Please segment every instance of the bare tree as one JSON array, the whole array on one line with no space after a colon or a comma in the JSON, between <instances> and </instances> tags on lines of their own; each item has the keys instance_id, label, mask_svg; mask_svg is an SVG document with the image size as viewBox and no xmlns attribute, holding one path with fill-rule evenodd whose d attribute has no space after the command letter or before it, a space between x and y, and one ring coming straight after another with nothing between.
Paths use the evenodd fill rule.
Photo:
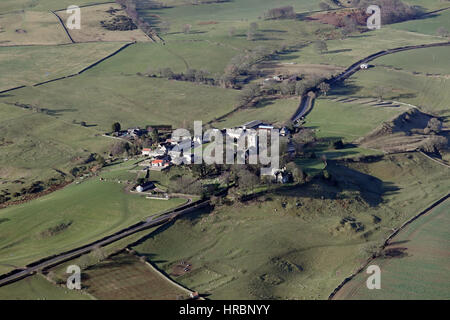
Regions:
<instances>
[{"instance_id":1,"label":"bare tree","mask_svg":"<svg viewBox=\"0 0 450 320\"><path fill-rule=\"evenodd\" d=\"M386 92L387 94L387 89L385 87L381 86L378 86L374 88L374 92L377 97L380 100L378 101L382 101L385 96Z\"/></svg>"},{"instance_id":2,"label":"bare tree","mask_svg":"<svg viewBox=\"0 0 450 320\"><path fill-rule=\"evenodd\" d=\"M183 27L182 31L184 32L182 33L188 34L190 33L192 26L193 25L188 24L184 24Z\"/></svg>"},{"instance_id":3,"label":"bare tree","mask_svg":"<svg viewBox=\"0 0 450 320\"><path fill-rule=\"evenodd\" d=\"M442 123L439 119L435 118L431 118L428 123L427 126L428 129L429 127L429 130L435 133L439 133L441 131L442 127Z\"/></svg>"},{"instance_id":4,"label":"bare tree","mask_svg":"<svg viewBox=\"0 0 450 320\"><path fill-rule=\"evenodd\" d=\"M329 50L328 49L326 42L322 40L319 40L314 43L315 49L318 53L322 54Z\"/></svg>"},{"instance_id":5,"label":"bare tree","mask_svg":"<svg viewBox=\"0 0 450 320\"><path fill-rule=\"evenodd\" d=\"M450 33L447 29L443 27L439 27L436 32L438 36L445 37L450 37Z\"/></svg>"},{"instance_id":6,"label":"bare tree","mask_svg":"<svg viewBox=\"0 0 450 320\"><path fill-rule=\"evenodd\" d=\"M318 85L319 90L325 95L327 95L328 92L331 88L329 84L325 82L323 82Z\"/></svg>"}]
</instances>

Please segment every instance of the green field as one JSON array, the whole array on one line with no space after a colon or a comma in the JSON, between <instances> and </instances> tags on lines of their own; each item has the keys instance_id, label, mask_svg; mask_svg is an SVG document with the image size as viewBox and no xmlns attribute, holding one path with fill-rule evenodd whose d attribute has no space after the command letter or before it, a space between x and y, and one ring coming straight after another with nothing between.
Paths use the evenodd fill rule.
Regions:
<instances>
[{"instance_id":1,"label":"green field","mask_svg":"<svg viewBox=\"0 0 450 320\"><path fill-rule=\"evenodd\" d=\"M91 153L96 152L100 153L108 151L113 142L111 139L98 136L98 132L92 128L66 122L58 119L53 116L22 109L18 106L0 104L0 123L1 129L0 138L3 143L0 146L0 178L2 182L1 189L9 189L10 194L15 192L35 181L45 181L51 178L61 177L61 171L70 176L69 171L74 167L80 164L80 159L86 159ZM65 111L60 109L56 114Z\"/></svg>"},{"instance_id":2,"label":"green field","mask_svg":"<svg viewBox=\"0 0 450 320\"><path fill-rule=\"evenodd\" d=\"M367 300L394 299L435 300L448 299L450 292L448 285L450 280L448 266L450 261L448 248L449 240L448 226L449 222L450 203L448 200L409 225L391 240L391 244L386 249L400 248L405 256L375 259L369 264L381 266L381 290L368 290L365 283L368 275L363 272L359 274L342 288L336 295L335 299L350 299Z\"/></svg>"},{"instance_id":3,"label":"green field","mask_svg":"<svg viewBox=\"0 0 450 320\"><path fill-rule=\"evenodd\" d=\"M313 110L307 117L305 126L314 128L318 137L325 138L329 138L333 137L340 138L345 142L350 142L369 133L384 122L406 111L408 107L379 107L361 104L357 101L349 103L344 103L323 98L316 100Z\"/></svg>"},{"instance_id":4,"label":"green field","mask_svg":"<svg viewBox=\"0 0 450 320\"><path fill-rule=\"evenodd\" d=\"M446 10L435 14L426 18L419 20L415 20L399 23L389 26L390 28L398 30L402 30L410 32L425 34L434 36L437 35L437 31L440 27L444 27L446 30L450 30L450 10Z\"/></svg>"},{"instance_id":5,"label":"green field","mask_svg":"<svg viewBox=\"0 0 450 320\"><path fill-rule=\"evenodd\" d=\"M57 10L66 8L71 5L74 5L72 0L18 0L2 0L0 7L0 12L6 12L19 10L42 11ZM77 0L77 5L79 6L98 3L98 1L92 0Z\"/></svg>"},{"instance_id":6,"label":"green field","mask_svg":"<svg viewBox=\"0 0 450 320\"><path fill-rule=\"evenodd\" d=\"M395 155L374 163L356 163L347 168L333 165L327 170L340 181L337 185L315 184L268 196L262 200L240 205L220 207L212 212L204 212L190 218L177 221L162 233L157 234L135 248L138 252L152 255L152 260L169 275L174 265L182 260L192 263L192 271L174 279L192 289L211 294L211 299L265 299L269 298L286 299L326 299L335 287L370 255L368 248L376 244L389 234L392 227L398 226L417 212L418 208L426 206L448 190L449 172L443 174L440 166L418 155ZM350 228L340 228L340 219L348 216L353 217L365 226L364 231L357 232ZM381 218L381 222L375 224L373 215Z\"/></svg>"},{"instance_id":7,"label":"green field","mask_svg":"<svg viewBox=\"0 0 450 320\"><path fill-rule=\"evenodd\" d=\"M446 47L426 48L423 49L401 52L392 55L388 55L380 58L375 61L376 65L384 65L402 69L402 70L412 72L435 75L450 75L450 62L448 58L450 54L450 46Z\"/></svg>"},{"instance_id":8,"label":"green field","mask_svg":"<svg viewBox=\"0 0 450 320\"><path fill-rule=\"evenodd\" d=\"M86 43L84 44L77 44L60 46L6 47L0 47L0 68L2 71L0 75L0 91L23 85L32 85L37 83L54 79L76 73L120 48L124 44L118 43Z\"/></svg>"},{"instance_id":9,"label":"green field","mask_svg":"<svg viewBox=\"0 0 450 320\"><path fill-rule=\"evenodd\" d=\"M352 77L349 84L354 85L354 89L351 93L352 96L363 97L371 97L376 98L377 94L374 88L381 87L385 88L385 92L383 100L393 100L411 104L418 107L421 111L438 115L443 115L448 114L448 106L446 102L449 98L450 91L448 89L450 85L450 79L443 77L437 77L422 75L413 75L410 73L377 67L366 72L359 73Z\"/></svg>"},{"instance_id":10,"label":"green field","mask_svg":"<svg viewBox=\"0 0 450 320\"><path fill-rule=\"evenodd\" d=\"M445 39L433 36L410 33L400 30L396 30L388 28L382 28L382 29L348 37L344 39L327 40L328 52L321 54L317 54L312 44L300 51L299 54L294 53L292 58L286 57L286 62L309 63L318 63L336 65L346 67L365 57L377 52L388 49L411 45L423 44L439 42L444 42Z\"/></svg>"},{"instance_id":11,"label":"green field","mask_svg":"<svg viewBox=\"0 0 450 320\"><path fill-rule=\"evenodd\" d=\"M0 300L92 300L93 298L87 294L74 291L61 287L55 285L50 282L40 275L36 275L24 279L18 282L13 283L6 286L0 287Z\"/></svg>"},{"instance_id":12,"label":"green field","mask_svg":"<svg viewBox=\"0 0 450 320\"><path fill-rule=\"evenodd\" d=\"M100 181L96 177L77 184L73 184L61 190L22 205L17 205L0 211L1 222L0 229L0 271L3 273L11 269L10 265L22 266L47 256L71 249L102 238L152 215L183 204L186 200L178 199L172 199L168 201L149 200L136 195L126 194L123 190L124 184L112 179L111 175L107 175L108 180ZM124 169L120 169L116 174L123 174Z\"/></svg>"},{"instance_id":13,"label":"green field","mask_svg":"<svg viewBox=\"0 0 450 320\"><path fill-rule=\"evenodd\" d=\"M281 99L264 101L253 107L241 109L228 116L224 119L214 122L213 126L220 128L231 128L236 126L240 126L250 121L255 120L266 121L275 124L281 124L289 120L298 108L299 100L298 97L290 99Z\"/></svg>"},{"instance_id":14,"label":"green field","mask_svg":"<svg viewBox=\"0 0 450 320\"><path fill-rule=\"evenodd\" d=\"M138 126L166 124L178 127L185 125L192 126L194 120L209 121L236 108L236 101L237 91L213 87L197 85L189 82L173 81L130 75L108 74L100 75L93 71L80 76L51 83L44 86L20 89L0 99L4 102L31 104L55 111L64 110L58 114L58 118L70 123L74 121L78 122L85 121L98 132L109 132L112 123L119 121L124 128Z\"/></svg>"}]
</instances>

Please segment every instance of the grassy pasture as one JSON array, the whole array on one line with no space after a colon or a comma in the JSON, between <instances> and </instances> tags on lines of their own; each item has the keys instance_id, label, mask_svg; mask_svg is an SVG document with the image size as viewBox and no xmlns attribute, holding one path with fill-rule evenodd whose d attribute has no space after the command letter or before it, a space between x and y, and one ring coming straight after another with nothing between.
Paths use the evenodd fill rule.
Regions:
<instances>
[{"instance_id":1,"label":"grassy pasture","mask_svg":"<svg viewBox=\"0 0 450 320\"><path fill-rule=\"evenodd\" d=\"M310 127L315 128L318 137L336 137L343 138L343 142L350 142L360 137L364 136L384 122L406 111L408 107L378 107L353 103L344 103L322 98L316 100L313 110L306 118L306 127Z\"/></svg>"},{"instance_id":2,"label":"grassy pasture","mask_svg":"<svg viewBox=\"0 0 450 320\"><path fill-rule=\"evenodd\" d=\"M392 239L391 244L387 249L401 248L406 255L392 258L378 258L370 263L381 267L381 290L368 290L365 283L368 275L364 273L360 273L339 291L335 299L359 299L369 300L392 299L396 300L401 299L448 299L450 292L447 284L450 280L448 269L449 260L448 251L449 235L448 231L450 204L448 200L437 207L408 226Z\"/></svg>"},{"instance_id":3,"label":"grassy pasture","mask_svg":"<svg viewBox=\"0 0 450 320\"><path fill-rule=\"evenodd\" d=\"M136 195L130 195L123 192L124 185L114 180L99 181L98 178L93 178L78 184L72 184L65 188L25 204L14 206L0 211L0 215L3 220L0 226L0 255L1 273L6 272L9 268L3 265L12 265L21 266L44 257L76 247L96 240L137 222L156 213L181 205L186 200L178 199L172 199L167 201L149 200ZM67 226L58 232L48 232L62 225Z\"/></svg>"},{"instance_id":4,"label":"grassy pasture","mask_svg":"<svg viewBox=\"0 0 450 320\"><path fill-rule=\"evenodd\" d=\"M53 284L40 275L36 275L24 279L18 282L13 283L6 286L0 287L0 300L89 300L93 299L89 295L61 287Z\"/></svg>"},{"instance_id":5,"label":"grassy pasture","mask_svg":"<svg viewBox=\"0 0 450 320\"><path fill-rule=\"evenodd\" d=\"M446 47L426 48L414 51L406 51L382 57L375 61L375 65L382 65L391 66L396 68L400 68L405 71L416 72L424 74L445 75L450 75L450 62L448 58L450 55L450 47Z\"/></svg>"},{"instance_id":6,"label":"grassy pasture","mask_svg":"<svg viewBox=\"0 0 450 320\"><path fill-rule=\"evenodd\" d=\"M153 255L151 259L166 273L170 273L173 266L182 260L192 262L192 271L174 279L185 285L202 293L211 293L211 299L265 299L269 298L286 299L326 299L333 289L349 274L355 270L370 254L370 247L380 243L389 234L392 227L398 226L416 213L417 209L425 206L447 192L449 172L442 173L442 167L418 154L409 155L402 154L390 156L375 163L356 163L347 168L335 165L327 170L340 181L335 187L326 184L306 186L272 195L263 202L255 202L229 207L220 207L212 212L205 212L177 221L163 232L154 235L134 249L141 253ZM366 227L363 232L340 228L340 218L352 216ZM373 215L381 218L381 222L374 224Z\"/></svg>"},{"instance_id":7,"label":"grassy pasture","mask_svg":"<svg viewBox=\"0 0 450 320\"><path fill-rule=\"evenodd\" d=\"M112 3L103 4L81 8L81 30L68 30L71 36L75 42L85 42L94 41L98 42L103 41L141 41L146 42L151 40L139 29L124 31L111 31L102 27L100 23L102 21L110 21L114 16L125 15L127 14L122 10L120 5ZM69 16L64 9L63 11L57 11L58 17L59 15L65 24ZM105 12L111 8L116 9L121 9L113 15Z\"/></svg>"},{"instance_id":8,"label":"grassy pasture","mask_svg":"<svg viewBox=\"0 0 450 320\"><path fill-rule=\"evenodd\" d=\"M291 98L289 99L281 99L263 102L254 107L241 109L231 114L224 119L214 122L213 126L221 129L224 128L231 128L236 126L240 126L249 121L256 120L266 121L275 124L280 124L290 119L298 107L299 102L299 98Z\"/></svg>"},{"instance_id":9,"label":"grassy pasture","mask_svg":"<svg viewBox=\"0 0 450 320\"><path fill-rule=\"evenodd\" d=\"M0 75L0 91L22 85L30 85L72 74L80 71L84 68L120 48L124 44L116 43L87 43L85 44L74 44L61 46L5 47L0 47L0 68L2 71Z\"/></svg>"},{"instance_id":10,"label":"grassy pasture","mask_svg":"<svg viewBox=\"0 0 450 320\"><path fill-rule=\"evenodd\" d=\"M108 74L100 75L94 70L80 76L51 83L40 87L26 88L15 91L5 98L4 101L26 103L47 108L51 110L61 110L57 113L58 118L70 123L74 120L78 122L85 121L99 132L109 131L112 123L119 121L123 127L142 126L149 124L171 124L175 126L192 125L194 120L201 120L205 122L233 110L236 104L237 91L199 85L192 83L142 77L135 75L112 75Z\"/></svg>"},{"instance_id":11,"label":"grassy pasture","mask_svg":"<svg viewBox=\"0 0 450 320\"><path fill-rule=\"evenodd\" d=\"M150 14L157 14L162 20L166 19L172 23L176 27L187 23L194 24L203 21L227 21L232 20L236 21L243 20L249 21L256 20L260 17L263 17L265 12L272 8L293 5L295 12L305 12L314 11L319 9L319 2L315 1L301 0L279 0L275 3L270 0L238 0L230 2L180 6L175 6L171 8L155 10L149 10L141 11L151 20Z\"/></svg>"},{"instance_id":12,"label":"grassy pasture","mask_svg":"<svg viewBox=\"0 0 450 320\"><path fill-rule=\"evenodd\" d=\"M287 56L283 59L287 62L308 63L315 63L335 65L346 67L363 58L379 51L387 49L410 45L431 43L444 41L444 39L437 37L406 32L401 30L396 30L388 28L382 28L382 29L361 34L342 39L331 40L327 41L328 51L322 54L318 54L315 50L313 44L301 50L298 54L294 53L292 57Z\"/></svg>"},{"instance_id":13,"label":"grassy pasture","mask_svg":"<svg viewBox=\"0 0 450 320\"><path fill-rule=\"evenodd\" d=\"M193 42L173 41L163 45L155 43L138 43L128 48L116 56L102 63L99 67L94 70L97 74L103 74L108 73L112 74L125 73L129 74L138 72L145 73L149 68L156 69L169 67L175 72L185 72L187 68L202 70L206 70L213 74L218 73L222 73L231 58L239 52L234 49L218 45L214 43L210 43L205 41L192 43Z\"/></svg>"},{"instance_id":14,"label":"grassy pasture","mask_svg":"<svg viewBox=\"0 0 450 320\"><path fill-rule=\"evenodd\" d=\"M425 0L406 0L405 2L409 4L410 5L420 6L427 9L428 11L435 10L448 7L448 5L445 1Z\"/></svg>"},{"instance_id":15,"label":"grassy pasture","mask_svg":"<svg viewBox=\"0 0 450 320\"><path fill-rule=\"evenodd\" d=\"M417 20L413 20L395 24L389 26L389 28L397 30L402 30L417 33L431 35L436 36L438 28L443 27L448 30L450 29L450 10L445 10L426 17L427 18Z\"/></svg>"},{"instance_id":16,"label":"grassy pasture","mask_svg":"<svg viewBox=\"0 0 450 320\"><path fill-rule=\"evenodd\" d=\"M0 15L0 22L1 30L5 31L0 33L0 46L22 45L65 44L70 43L70 40L64 30L55 16L49 12L25 11L23 12L17 12Z\"/></svg>"},{"instance_id":17,"label":"grassy pasture","mask_svg":"<svg viewBox=\"0 0 450 320\"><path fill-rule=\"evenodd\" d=\"M381 87L385 88L384 100L393 100L411 104L419 107L422 111L442 115L448 114L448 106L446 102L449 98L450 91L448 89L450 85L450 79L443 77L437 77L422 75L413 75L409 72L398 71L376 67L366 72L355 74L349 83L350 87L351 95L362 97L371 97L376 98L377 94L374 88Z\"/></svg>"},{"instance_id":18,"label":"grassy pasture","mask_svg":"<svg viewBox=\"0 0 450 320\"><path fill-rule=\"evenodd\" d=\"M91 128L84 127L59 120L54 117L16 107L10 105L0 104L0 139L5 142L0 148L0 177L2 184L0 189L8 189L10 193L16 192L33 181L39 180L44 181L61 175L56 170L64 171L68 174L69 170L76 166L78 157L85 157L94 152L101 153L107 151L114 142L109 139L97 136L97 132ZM20 179L23 183L14 183Z\"/></svg>"},{"instance_id":19,"label":"grassy pasture","mask_svg":"<svg viewBox=\"0 0 450 320\"><path fill-rule=\"evenodd\" d=\"M0 12L5 12L22 10L37 11L46 11L64 9L73 4L73 0L3 0L0 4ZM80 6L98 3L100 1L90 0L78 0L76 5Z\"/></svg>"}]
</instances>

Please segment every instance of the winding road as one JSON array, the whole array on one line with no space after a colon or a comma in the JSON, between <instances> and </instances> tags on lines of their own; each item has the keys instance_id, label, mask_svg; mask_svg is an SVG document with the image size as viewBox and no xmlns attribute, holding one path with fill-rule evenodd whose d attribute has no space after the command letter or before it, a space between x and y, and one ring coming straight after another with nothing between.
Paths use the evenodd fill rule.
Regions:
<instances>
[{"instance_id":1,"label":"winding road","mask_svg":"<svg viewBox=\"0 0 450 320\"><path fill-rule=\"evenodd\" d=\"M440 43L435 43L401 47L390 49L380 51L364 58L356 62L349 67L343 72L327 81L326 82L331 86L337 83L347 79L358 71L362 70L360 66L362 64L366 64L378 58L383 56L400 52L405 51L425 48L438 47L450 46L450 42L438 42ZM308 91L308 94L304 94L300 99L299 107L291 118L290 120L294 122L306 116L311 111L313 107L313 103L312 99L314 99ZM313 92L317 94L320 90L316 87L308 89Z\"/></svg>"}]
</instances>

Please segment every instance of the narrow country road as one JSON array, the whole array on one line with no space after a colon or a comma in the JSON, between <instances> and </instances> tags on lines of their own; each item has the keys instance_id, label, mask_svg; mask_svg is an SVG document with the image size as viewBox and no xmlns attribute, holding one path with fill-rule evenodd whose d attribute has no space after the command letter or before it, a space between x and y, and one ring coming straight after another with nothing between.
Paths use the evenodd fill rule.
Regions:
<instances>
[{"instance_id":1,"label":"narrow country road","mask_svg":"<svg viewBox=\"0 0 450 320\"><path fill-rule=\"evenodd\" d=\"M380 51L362 59L356 62L349 67L342 73L334 77L327 81L330 86L335 84L348 78L357 72L361 70L360 64L366 64L378 58L383 56L400 52L405 51L425 48L438 47L450 46L450 42L441 42L437 43L427 44L401 47ZM309 89L307 94L302 95L300 99L299 107L291 118L291 121L296 121L300 119L305 117L312 109L313 105L313 101L310 99L314 99L309 93L311 91L316 93L320 90L316 87Z\"/></svg>"},{"instance_id":2,"label":"narrow country road","mask_svg":"<svg viewBox=\"0 0 450 320\"><path fill-rule=\"evenodd\" d=\"M190 202L165 214L156 218L149 218L130 227L95 242L57 255L42 259L37 262L29 264L26 268L14 270L8 274L0 277L0 287L22 279L33 274L38 271L73 259L81 255L88 253L98 247L102 247L108 245L133 234L150 228L164 224L192 211L207 206L210 201L203 201L193 205Z\"/></svg>"}]
</instances>

